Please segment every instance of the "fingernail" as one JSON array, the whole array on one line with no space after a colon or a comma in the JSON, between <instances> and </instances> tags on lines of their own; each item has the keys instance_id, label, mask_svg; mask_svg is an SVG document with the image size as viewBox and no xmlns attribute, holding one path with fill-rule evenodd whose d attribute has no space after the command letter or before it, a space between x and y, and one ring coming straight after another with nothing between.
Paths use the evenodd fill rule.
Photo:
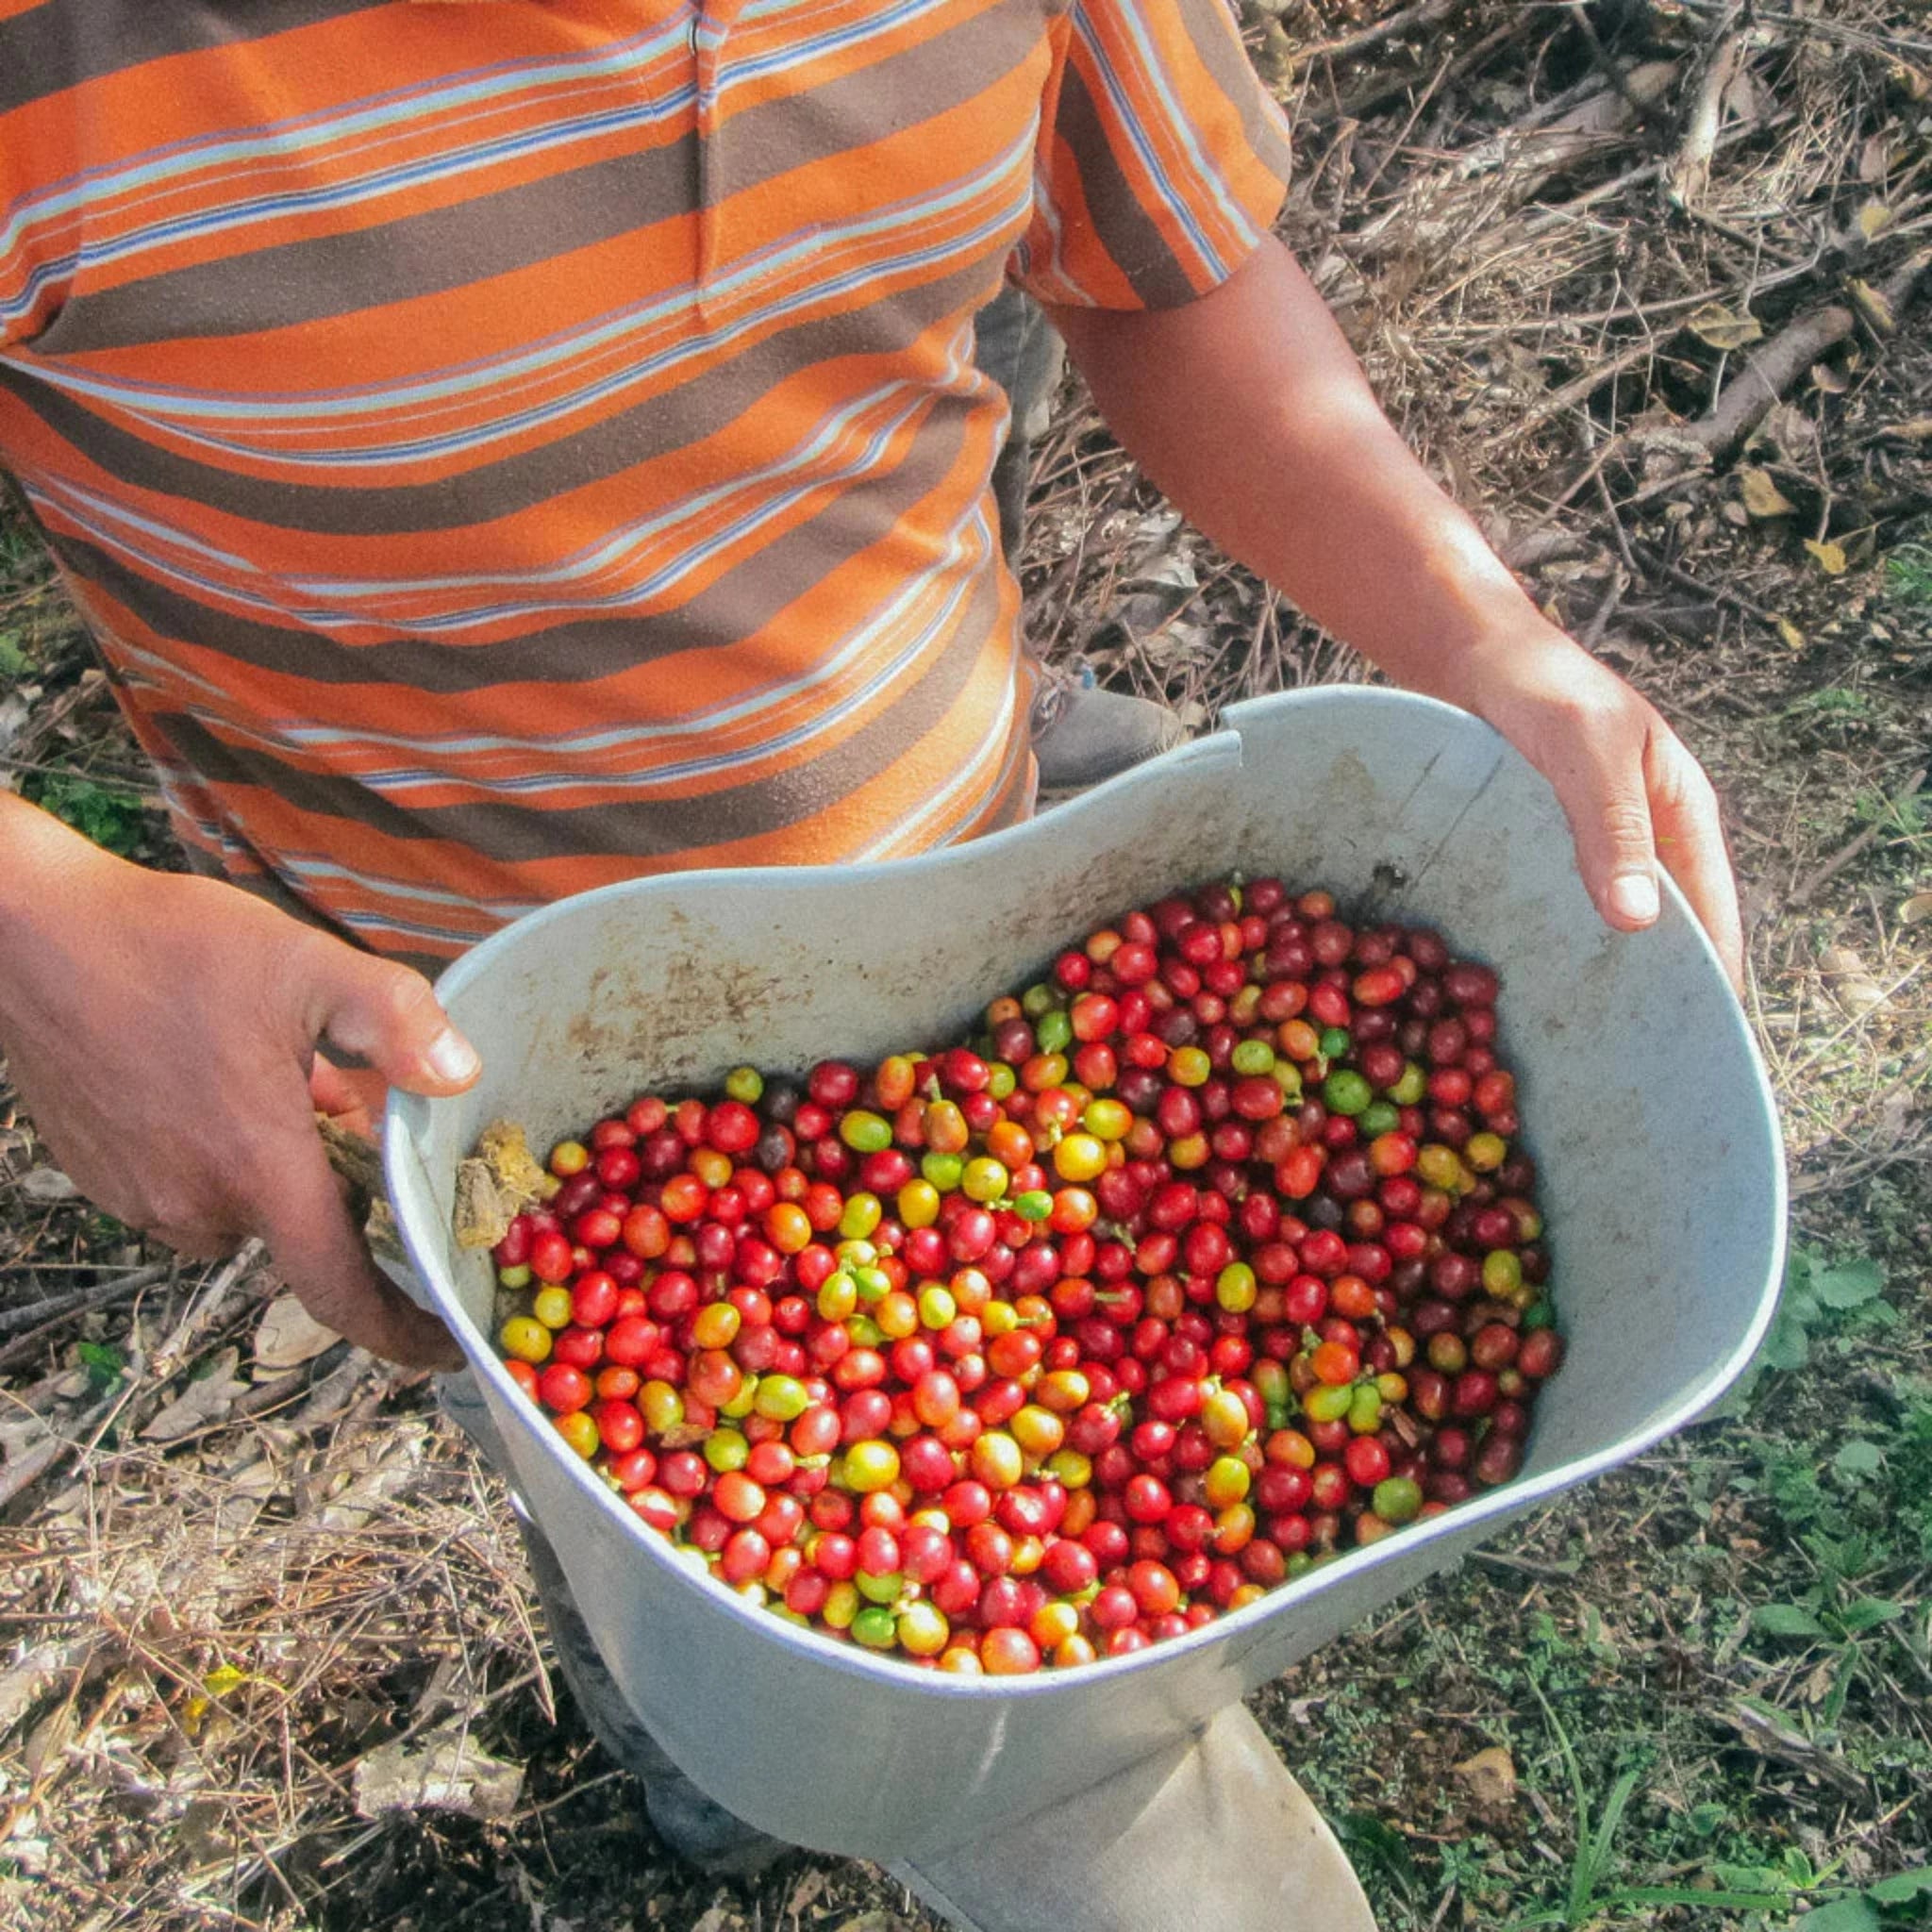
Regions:
<instances>
[{"instance_id":1,"label":"fingernail","mask_svg":"<svg viewBox=\"0 0 1932 1932\"><path fill-rule=\"evenodd\" d=\"M445 1027L426 1049L425 1058L439 1078L452 1082L465 1081L473 1077L480 1069L480 1060L475 1049L452 1027Z\"/></svg>"},{"instance_id":2,"label":"fingernail","mask_svg":"<svg viewBox=\"0 0 1932 1932\"><path fill-rule=\"evenodd\" d=\"M1620 875L1611 882L1607 897L1610 908L1618 918L1637 924L1650 924L1657 918L1660 908L1658 889L1654 878L1646 874L1632 873Z\"/></svg>"}]
</instances>

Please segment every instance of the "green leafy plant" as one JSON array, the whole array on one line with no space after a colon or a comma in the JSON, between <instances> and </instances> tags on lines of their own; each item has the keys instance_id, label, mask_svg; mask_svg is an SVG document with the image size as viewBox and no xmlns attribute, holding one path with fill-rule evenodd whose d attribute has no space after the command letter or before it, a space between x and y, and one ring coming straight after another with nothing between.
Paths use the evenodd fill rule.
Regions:
<instances>
[{"instance_id":1,"label":"green leafy plant","mask_svg":"<svg viewBox=\"0 0 1932 1932\"><path fill-rule=\"evenodd\" d=\"M48 772L34 775L23 788L24 794L102 847L124 857L131 856L140 845L144 828L141 806L131 791L104 784L78 773Z\"/></svg>"},{"instance_id":2,"label":"green leafy plant","mask_svg":"<svg viewBox=\"0 0 1932 1932\"><path fill-rule=\"evenodd\" d=\"M115 1387L124 1377L126 1366L125 1357L118 1348L90 1341L82 1341L77 1346L77 1355L95 1389L103 1392Z\"/></svg>"},{"instance_id":3,"label":"green leafy plant","mask_svg":"<svg viewBox=\"0 0 1932 1932\"><path fill-rule=\"evenodd\" d=\"M1874 715L1875 708L1871 696L1861 691L1833 685L1805 694L1784 707L1784 715L1790 719L1808 715L1838 716L1862 720Z\"/></svg>"},{"instance_id":4,"label":"green leafy plant","mask_svg":"<svg viewBox=\"0 0 1932 1932\"><path fill-rule=\"evenodd\" d=\"M1392 1827L1370 1812L1357 1811L1346 1814L1338 1822L1338 1832L1357 1873L1379 1872L1404 1902L1413 1902L1420 1894L1420 1881L1407 1841Z\"/></svg>"},{"instance_id":5,"label":"green leafy plant","mask_svg":"<svg viewBox=\"0 0 1932 1932\"><path fill-rule=\"evenodd\" d=\"M1802 1368L1809 1361L1813 1334L1829 1327L1837 1317L1877 1302L1885 1286L1885 1271L1870 1257L1856 1257L1834 1265L1814 1250L1795 1243L1790 1251L1778 1305L1771 1326L1757 1353L1720 1409L1725 1416L1740 1413L1766 1370L1786 1372Z\"/></svg>"},{"instance_id":6,"label":"green leafy plant","mask_svg":"<svg viewBox=\"0 0 1932 1932\"><path fill-rule=\"evenodd\" d=\"M1932 1563L1932 1399L1923 1398L1909 1401L1888 1452L1888 1471L1898 1504L1901 1522L1909 1527L1916 1537L1918 1560Z\"/></svg>"},{"instance_id":7,"label":"green leafy plant","mask_svg":"<svg viewBox=\"0 0 1932 1932\"><path fill-rule=\"evenodd\" d=\"M1622 1767L1599 1808L1594 1807L1574 1745L1534 1675L1527 1679L1557 1748L1571 1790L1575 1821L1575 1843L1563 1903L1513 1921L1507 1932L1524 1932L1539 1925L1581 1928L1614 1907L1630 1903L1693 1903L1735 1909L1769 1909L1788 1901L1788 1896L1770 1892L1733 1892L1675 1888L1607 1887L1605 1882L1613 1868L1616 1839L1628 1805L1647 1767L1640 1760Z\"/></svg>"},{"instance_id":8,"label":"green leafy plant","mask_svg":"<svg viewBox=\"0 0 1932 1932\"><path fill-rule=\"evenodd\" d=\"M1889 596L1898 603L1922 609L1932 609L1932 542L1912 541L1899 544L1886 558L1886 582Z\"/></svg>"},{"instance_id":9,"label":"green leafy plant","mask_svg":"<svg viewBox=\"0 0 1932 1932\"><path fill-rule=\"evenodd\" d=\"M1928 829L1925 807L1921 793L1907 793L1894 798L1881 791L1860 791L1854 800L1854 814L1861 824L1876 825L1881 831L1908 841L1923 838Z\"/></svg>"},{"instance_id":10,"label":"green leafy plant","mask_svg":"<svg viewBox=\"0 0 1932 1932\"><path fill-rule=\"evenodd\" d=\"M1917 1576L1932 1542L1932 1404L1907 1388L1902 1391L1894 1424L1844 1437L1826 1457L1772 1441L1758 1448L1756 1472L1740 1474L1738 1489L1762 1498L1793 1547L1807 1558L1812 1572L1803 1588L1754 1607L1751 1628L1763 1637L1822 1648L1832 1660L1832 1683L1818 1714L1827 1727L1838 1724L1851 1688L1862 1676L1877 1689L1892 1645L1902 1647L1922 1675L1929 1663L1910 1618Z\"/></svg>"},{"instance_id":11,"label":"green leafy plant","mask_svg":"<svg viewBox=\"0 0 1932 1932\"><path fill-rule=\"evenodd\" d=\"M1807 1912L1793 1922L1792 1932L1902 1932L1906 1926L1924 1925L1932 1915L1932 1868L1922 1867L1888 1877Z\"/></svg>"},{"instance_id":12,"label":"green leafy plant","mask_svg":"<svg viewBox=\"0 0 1932 1932\"><path fill-rule=\"evenodd\" d=\"M1831 1688L1819 1710L1819 1722L1827 1727L1837 1725L1851 1688L1861 1672L1874 1668L1862 1641L1907 1613L1907 1604L1857 1590L1837 1565L1843 1547L1820 1534L1806 1538L1807 1548L1822 1559L1819 1579L1794 1599L1759 1605L1752 1614L1752 1627L1762 1635L1821 1646L1832 1653L1836 1665Z\"/></svg>"},{"instance_id":13,"label":"green leafy plant","mask_svg":"<svg viewBox=\"0 0 1932 1932\"><path fill-rule=\"evenodd\" d=\"M1621 1768L1599 1808L1593 1804L1578 1754L1541 1685L1533 1674L1527 1679L1558 1751L1571 1790L1577 1839L1562 1903L1512 1921L1505 1932L1528 1932L1531 1927L1557 1926L1574 1932L1587 1925L1618 1923L1616 1915L1640 1907L1682 1906L1738 1912L1788 1913L1809 1902L1812 1907L1790 1924L1811 1932L1902 1932L1907 1924L1922 1924L1932 1899L1932 1870L1914 1869L1858 1889L1832 1883L1834 1866L1819 1870L1801 1847L1786 1846L1768 1863L1718 1860L1709 1868L1714 1886L1610 1884L1617 1835L1647 1766L1641 1759ZM1721 1814L1707 1821L1713 1832L1723 1824Z\"/></svg>"}]
</instances>

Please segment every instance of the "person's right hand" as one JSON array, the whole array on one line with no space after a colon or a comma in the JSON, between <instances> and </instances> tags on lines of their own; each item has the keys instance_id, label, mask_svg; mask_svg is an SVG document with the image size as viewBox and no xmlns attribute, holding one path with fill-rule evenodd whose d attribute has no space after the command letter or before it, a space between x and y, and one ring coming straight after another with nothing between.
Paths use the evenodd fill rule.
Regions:
<instances>
[{"instance_id":1,"label":"person's right hand","mask_svg":"<svg viewBox=\"0 0 1932 1932\"><path fill-rule=\"evenodd\" d=\"M211 880L149 872L104 854L18 801L1 798L0 832L13 881L0 890L0 1045L36 1128L76 1187L106 1211L193 1257L222 1256L253 1235L264 1240L276 1268L316 1320L381 1356L418 1366L453 1367L460 1357L447 1331L373 1268L316 1131L308 1080L317 1047L325 1044L364 1058L391 1084L430 1096L461 1091L480 1069L422 975L315 931L234 888Z\"/></svg>"}]
</instances>

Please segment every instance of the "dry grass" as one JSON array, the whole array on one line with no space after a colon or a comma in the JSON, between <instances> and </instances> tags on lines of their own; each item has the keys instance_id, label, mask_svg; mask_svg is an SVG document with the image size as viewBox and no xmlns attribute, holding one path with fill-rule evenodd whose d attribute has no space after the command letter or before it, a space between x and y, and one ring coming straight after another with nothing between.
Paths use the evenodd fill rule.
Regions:
<instances>
[{"instance_id":1,"label":"dry grass","mask_svg":"<svg viewBox=\"0 0 1932 1932\"><path fill-rule=\"evenodd\" d=\"M1804 1240L1890 1264L1891 1325L1851 1327L1775 1398L1558 1506L1468 1571L1414 1597L1257 1700L1265 1720L1355 1844L1390 1927L1500 1924L1562 1899L1586 1824L1570 1801L1640 1757L1647 1769L1624 1837L1629 1878L1682 1887L1755 1847L1862 1882L1923 1855L1932 1833L1925 1565L1903 1541L1873 1548L1859 1587L1912 1607L1856 1651L1773 1645L1752 1633L1751 1605L1816 1598L1821 1560L1789 1491L1846 1434L1891 1445L1929 1380L1923 1257L1932 1237L1932 928L1924 770L1932 724L1932 359L1921 306L1888 318L1856 291L1896 286L1932 237L1932 29L1902 0L1753 10L1687 0L1617 40L1618 9L1520 5L1291 5L1250 38L1295 114L1301 165L1286 228L1351 330L1394 417L1557 613L1664 708L1721 781L1751 919L1752 1012L1785 1112ZM927 1923L867 1870L802 1859L755 1888L704 1884L669 1860L552 1684L502 1496L435 1421L422 1387L342 1349L251 1381L259 1270L182 1271L66 1198L0 1090L0 1922L92 1932L264 1926L846 1928ZM1040 453L1024 578L1041 647L1208 717L1243 693L1364 674L1356 659L1169 519L1074 393ZM0 523L0 750L15 781L149 860L167 858L146 781L29 540ZM357 1815L353 1768L372 1748L454 1720L525 1776L508 1819ZM1852 327L1803 365L1742 453L1696 443L1751 355L1846 304ZM1507 1816L1474 1807L1450 1767L1499 1741L1514 1753L1524 1790ZM1706 175L1690 139L1707 76L1740 35ZM1779 1916L1625 1902L1614 1924L1779 1924ZM166 1406L212 1384L217 1399L185 1434L144 1435ZM1585 1785L1572 1787L1541 1708L1565 1712ZM1785 1713L1783 1744L1736 1714L1751 1698ZM1746 470L1775 486L1783 512L1745 502Z\"/></svg>"}]
</instances>

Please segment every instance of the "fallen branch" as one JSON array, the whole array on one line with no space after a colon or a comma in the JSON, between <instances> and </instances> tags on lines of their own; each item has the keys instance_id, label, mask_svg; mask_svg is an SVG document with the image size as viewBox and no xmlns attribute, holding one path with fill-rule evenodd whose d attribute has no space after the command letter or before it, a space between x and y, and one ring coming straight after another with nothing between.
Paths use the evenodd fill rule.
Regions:
<instances>
[{"instance_id":1,"label":"fallen branch","mask_svg":"<svg viewBox=\"0 0 1932 1932\"><path fill-rule=\"evenodd\" d=\"M172 1260L131 1270L113 1281L18 1307L0 1309L0 1335L29 1327L42 1329L68 1317L92 1311L166 1279L175 1265ZM5 1367L12 1357L10 1349L0 1352L0 1367Z\"/></svg>"},{"instance_id":2,"label":"fallen branch","mask_svg":"<svg viewBox=\"0 0 1932 1932\"><path fill-rule=\"evenodd\" d=\"M1620 568L1613 572L1607 591L1583 628L1576 633L1577 641L1586 649L1594 652L1601 643L1630 583L1629 573Z\"/></svg>"},{"instance_id":3,"label":"fallen branch","mask_svg":"<svg viewBox=\"0 0 1932 1932\"><path fill-rule=\"evenodd\" d=\"M1607 360L1595 363L1580 375L1547 394L1526 414L1491 437L1488 446L1492 451L1521 441L1550 419L1588 402L1597 390L1630 369L1656 356L1657 343L1647 337L1633 343Z\"/></svg>"},{"instance_id":4,"label":"fallen branch","mask_svg":"<svg viewBox=\"0 0 1932 1932\"><path fill-rule=\"evenodd\" d=\"M1661 577L1713 603L1726 604L1775 630L1779 628L1781 620L1777 614L1725 585L1707 583L1666 559L1651 545L1640 543L1636 546L1636 562L1646 575Z\"/></svg>"},{"instance_id":5,"label":"fallen branch","mask_svg":"<svg viewBox=\"0 0 1932 1932\"><path fill-rule=\"evenodd\" d=\"M1739 1701L1726 1710L1714 1710L1709 1715L1736 1729L1745 1746L1760 1757L1778 1761L1828 1783L1857 1802L1869 1802L1870 1794L1864 1781L1844 1760L1808 1739L1789 1721Z\"/></svg>"},{"instance_id":6,"label":"fallen branch","mask_svg":"<svg viewBox=\"0 0 1932 1932\"><path fill-rule=\"evenodd\" d=\"M1424 212L1400 200L1359 228L1353 242L1357 255L1370 253L1387 237L1404 251L1447 235L1467 224L1476 204L1460 189L1491 174L1501 174L1504 185L1484 203L1484 220L1493 217L1499 192L1512 208L1530 204L1550 181L1630 140L1638 124L1637 113L1617 92L1604 86L1559 118L1533 127L1526 123L1471 146L1442 178L1449 192L1434 199ZM1676 62L1652 62L1631 72L1626 84L1633 98L1659 102L1668 92L1679 71ZM1643 172L1656 173L1663 164L1651 160Z\"/></svg>"},{"instance_id":7,"label":"fallen branch","mask_svg":"<svg viewBox=\"0 0 1932 1932\"><path fill-rule=\"evenodd\" d=\"M1529 186L1531 193L1542 181L1628 131L1640 116L1657 112L1676 83L1682 63L1664 60L1644 63L1619 76L1620 86L1592 85L1580 98L1560 95L1561 112L1550 113L1554 101L1521 117L1514 125L1481 141L1460 154L1445 173L1448 180L1461 183L1513 163L1533 162L1540 171Z\"/></svg>"},{"instance_id":8,"label":"fallen branch","mask_svg":"<svg viewBox=\"0 0 1932 1932\"><path fill-rule=\"evenodd\" d=\"M258 1384L235 1401L228 1419L233 1422L262 1414L303 1393L309 1386L319 1384L342 1364L352 1345L339 1341L313 1361L303 1363L270 1381Z\"/></svg>"},{"instance_id":9,"label":"fallen branch","mask_svg":"<svg viewBox=\"0 0 1932 1932\"><path fill-rule=\"evenodd\" d=\"M0 1350L0 1370L33 1359L48 1337L75 1318L154 1286L174 1272L174 1261L161 1261L153 1267L139 1267L130 1274L104 1289L92 1289L53 1314L55 1302L39 1302L35 1307L23 1307L14 1313L43 1318L24 1335L18 1335Z\"/></svg>"},{"instance_id":10,"label":"fallen branch","mask_svg":"<svg viewBox=\"0 0 1932 1932\"><path fill-rule=\"evenodd\" d=\"M1505 231L1509 245L1537 239L1575 223L1581 216L1606 201L1614 201L1643 182L1661 176L1666 168L1662 159L1651 159L1611 179L1599 183L1563 204L1554 205L1524 219L1513 231ZM1790 124L1796 117L1786 112L1748 128L1741 125L1724 129L1717 144L1721 151L1742 140L1747 133L1775 131ZM1810 262L1804 267L1776 271L1783 280L1808 271ZM1759 278L1759 289L1773 285L1770 277Z\"/></svg>"},{"instance_id":11,"label":"fallen branch","mask_svg":"<svg viewBox=\"0 0 1932 1932\"><path fill-rule=\"evenodd\" d=\"M1725 386L1708 416L1695 424L1673 427L1658 438L1666 447L1702 453L1718 463L1734 455L1792 384L1828 350L1853 334L1857 319L1851 304L1832 303L1797 318L1749 358L1737 376ZM1877 291L1894 318L1911 299L1919 281L1932 262L1932 250L1909 258Z\"/></svg>"},{"instance_id":12,"label":"fallen branch","mask_svg":"<svg viewBox=\"0 0 1932 1932\"><path fill-rule=\"evenodd\" d=\"M1363 119L1391 100L1411 92L1424 75L1410 69L1389 73L1378 63L1356 89L1297 124L1313 129L1340 121ZM1502 45L1535 29L1535 10L1525 8L1507 17L1487 36L1458 53L1440 69L1430 87L1437 91L1479 66Z\"/></svg>"},{"instance_id":13,"label":"fallen branch","mask_svg":"<svg viewBox=\"0 0 1932 1932\"><path fill-rule=\"evenodd\" d=\"M1610 87L1642 122L1655 125L1664 123L1666 118L1655 100L1645 98L1633 88L1630 77L1619 64L1599 35L1586 0L1564 0L1574 24L1589 46L1594 64Z\"/></svg>"}]
</instances>

